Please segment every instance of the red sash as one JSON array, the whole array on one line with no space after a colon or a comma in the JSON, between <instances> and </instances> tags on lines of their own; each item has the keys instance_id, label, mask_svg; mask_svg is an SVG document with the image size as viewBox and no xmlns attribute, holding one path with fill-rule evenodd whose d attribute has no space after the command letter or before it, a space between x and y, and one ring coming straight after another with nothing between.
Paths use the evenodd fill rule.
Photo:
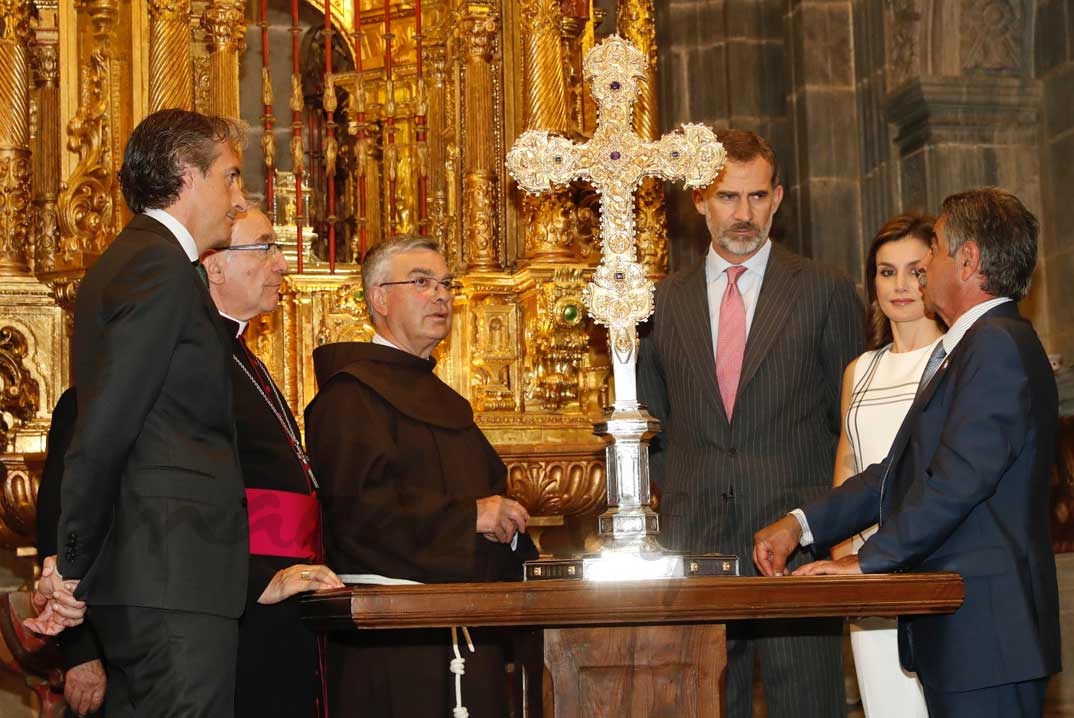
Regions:
<instances>
[{"instance_id":1,"label":"red sash","mask_svg":"<svg viewBox=\"0 0 1074 718\"><path fill-rule=\"evenodd\" d=\"M320 507L315 493L306 494L294 492L247 488L246 492L249 523L250 554L308 559L313 562L321 562L320 520Z\"/></svg>"}]
</instances>

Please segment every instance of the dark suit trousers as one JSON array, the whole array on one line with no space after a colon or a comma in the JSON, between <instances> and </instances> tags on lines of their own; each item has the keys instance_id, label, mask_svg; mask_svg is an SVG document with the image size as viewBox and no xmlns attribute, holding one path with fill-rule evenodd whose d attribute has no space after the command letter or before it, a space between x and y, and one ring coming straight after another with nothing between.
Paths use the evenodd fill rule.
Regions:
<instances>
[{"instance_id":1,"label":"dark suit trousers","mask_svg":"<svg viewBox=\"0 0 1074 718\"><path fill-rule=\"evenodd\" d=\"M825 618L763 621L738 621L727 624L728 663L725 682L727 718L749 718L753 716L753 681L755 660L760 666L769 718L842 718L847 712L842 663L842 619Z\"/></svg>"},{"instance_id":2,"label":"dark suit trousers","mask_svg":"<svg viewBox=\"0 0 1074 718\"><path fill-rule=\"evenodd\" d=\"M1042 716L1044 700L1049 677L1034 680L1000 685L982 689L958 692L945 692L935 690L924 684L924 693L930 718L1038 718Z\"/></svg>"},{"instance_id":3,"label":"dark suit trousers","mask_svg":"<svg viewBox=\"0 0 1074 718\"><path fill-rule=\"evenodd\" d=\"M233 718L237 645L237 620L204 614L127 606L94 606L91 610L105 656L108 681L105 707L108 718Z\"/></svg>"}]
</instances>

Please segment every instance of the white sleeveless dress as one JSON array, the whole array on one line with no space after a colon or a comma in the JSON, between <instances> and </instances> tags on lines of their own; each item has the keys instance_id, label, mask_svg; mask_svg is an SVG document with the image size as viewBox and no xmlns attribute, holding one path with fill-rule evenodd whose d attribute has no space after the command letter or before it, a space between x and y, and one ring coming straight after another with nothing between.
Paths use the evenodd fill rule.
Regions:
<instances>
[{"instance_id":1,"label":"white sleeveless dress","mask_svg":"<svg viewBox=\"0 0 1074 718\"><path fill-rule=\"evenodd\" d=\"M853 371L853 388L846 421L846 429L853 453L855 473L884 459L904 418L912 403L928 359L935 347L935 343L910 352L893 353L888 346L876 351L865 352L858 360ZM867 718L928 718L921 686L915 675L906 673L899 664L895 619L872 617L850 622L850 635L862 703ZM854 553L875 530L874 526L852 538Z\"/></svg>"}]
</instances>

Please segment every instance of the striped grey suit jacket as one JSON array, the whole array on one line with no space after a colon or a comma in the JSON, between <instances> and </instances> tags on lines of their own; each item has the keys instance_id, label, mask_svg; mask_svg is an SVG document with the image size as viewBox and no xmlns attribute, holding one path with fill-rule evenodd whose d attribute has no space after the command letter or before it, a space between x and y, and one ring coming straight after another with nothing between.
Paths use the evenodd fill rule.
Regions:
<instances>
[{"instance_id":1,"label":"striped grey suit jacket","mask_svg":"<svg viewBox=\"0 0 1074 718\"><path fill-rule=\"evenodd\" d=\"M661 539L666 548L683 551L735 553L740 557L743 576L756 573L751 558L752 533L794 508L830 490L835 448L839 436L841 376L846 365L863 350L865 324L862 303L850 278L773 244L745 349L743 367L732 422L728 422L717 384L703 263L669 277L657 286L655 315L642 329L638 371L638 397L664 425L650 447L652 478L660 493Z\"/></svg>"}]
</instances>

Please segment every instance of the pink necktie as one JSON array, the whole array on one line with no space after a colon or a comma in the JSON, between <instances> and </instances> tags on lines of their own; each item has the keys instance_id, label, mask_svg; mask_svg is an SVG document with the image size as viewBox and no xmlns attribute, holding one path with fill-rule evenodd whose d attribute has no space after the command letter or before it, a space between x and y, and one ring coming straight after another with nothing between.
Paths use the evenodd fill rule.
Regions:
<instances>
[{"instance_id":1,"label":"pink necktie","mask_svg":"<svg viewBox=\"0 0 1074 718\"><path fill-rule=\"evenodd\" d=\"M727 286L723 294L720 310L716 357L716 373L721 395L728 420L732 417L737 392L741 373L746 339L746 317L744 301L737 285L737 280L747 268L740 266L727 267Z\"/></svg>"}]
</instances>

